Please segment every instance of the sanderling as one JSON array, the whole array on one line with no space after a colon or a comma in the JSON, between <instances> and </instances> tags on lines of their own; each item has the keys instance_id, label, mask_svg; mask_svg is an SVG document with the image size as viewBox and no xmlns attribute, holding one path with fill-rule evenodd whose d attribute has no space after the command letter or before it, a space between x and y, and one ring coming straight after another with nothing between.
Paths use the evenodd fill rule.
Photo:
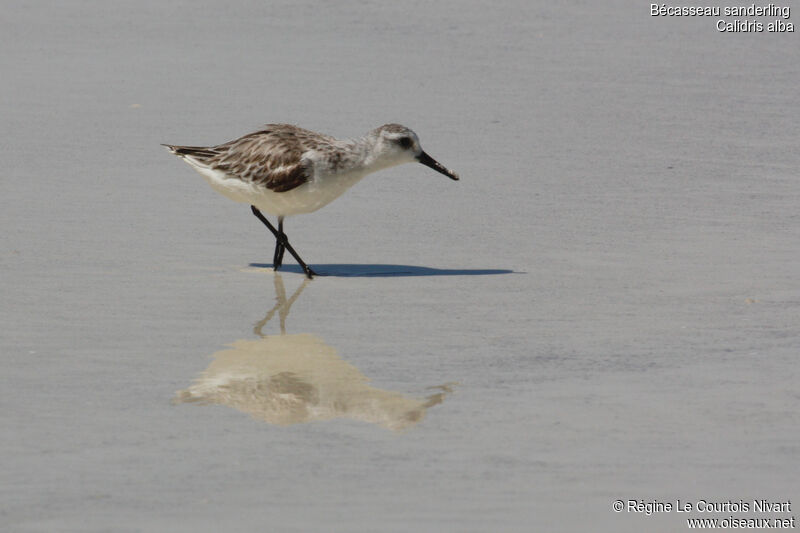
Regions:
<instances>
[{"instance_id":1,"label":"sanderling","mask_svg":"<svg viewBox=\"0 0 800 533\"><path fill-rule=\"evenodd\" d=\"M266 225L276 238L273 266L276 271L281 265L285 249L289 251L310 279L316 273L299 257L282 229L285 216L314 212L333 201L369 173L407 162L417 161L455 180L459 179L456 173L444 167L422 150L417 135L409 128L396 124L387 124L373 130L363 137L351 140L341 140L291 125L269 124L263 129L226 143L210 147L164 145L174 154L182 158L206 179L213 189L236 201L250 204L253 214ZM262 211L278 217L278 229L267 220Z\"/></svg>"}]
</instances>

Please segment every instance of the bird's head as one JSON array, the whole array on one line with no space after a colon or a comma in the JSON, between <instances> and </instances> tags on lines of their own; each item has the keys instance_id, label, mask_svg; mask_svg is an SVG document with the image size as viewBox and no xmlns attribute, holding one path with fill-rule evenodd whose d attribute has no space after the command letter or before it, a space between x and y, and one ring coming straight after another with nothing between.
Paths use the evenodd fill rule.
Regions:
<instances>
[{"instance_id":1,"label":"bird's head","mask_svg":"<svg viewBox=\"0 0 800 533\"><path fill-rule=\"evenodd\" d=\"M419 162L455 180L460 179L456 173L437 162L422 149L417 134L407 127L397 124L385 124L372 132L375 137L375 145L374 150L383 165L387 167L409 162Z\"/></svg>"}]
</instances>

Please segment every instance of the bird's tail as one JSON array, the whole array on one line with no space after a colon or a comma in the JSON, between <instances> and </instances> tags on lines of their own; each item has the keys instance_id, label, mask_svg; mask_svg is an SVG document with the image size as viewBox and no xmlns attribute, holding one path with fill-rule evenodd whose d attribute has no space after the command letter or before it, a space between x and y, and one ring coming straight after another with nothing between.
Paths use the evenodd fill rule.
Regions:
<instances>
[{"instance_id":1,"label":"bird's tail","mask_svg":"<svg viewBox=\"0 0 800 533\"><path fill-rule=\"evenodd\" d=\"M216 153L213 149L206 147L180 146L176 145L162 144L162 146L165 146L171 153L180 157L191 157L197 160L202 161L215 157Z\"/></svg>"}]
</instances>

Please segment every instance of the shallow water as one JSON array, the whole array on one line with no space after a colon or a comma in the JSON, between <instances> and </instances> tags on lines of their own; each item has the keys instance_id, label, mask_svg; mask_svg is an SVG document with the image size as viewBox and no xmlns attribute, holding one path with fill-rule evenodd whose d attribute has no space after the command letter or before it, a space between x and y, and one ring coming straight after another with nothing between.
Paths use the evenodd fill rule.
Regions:
<instances>
[{"instance_id":1,"label":"shallow water","mask_svg":"<svg viewBox=\"0 0 800 533\"><path fill-rule=\"evenodd\" d=\"M189 388L178 391L173 399L174 403L191 403L227 405L271 424L286 425L344 418L372 423L394 431L404 430L422 420L427 409L441 403L447 393L452 392L452 383L429 388L439 391L424 398L412 398L399 393L368 386L368 377L339 357L335 349L318 336L307 334L287 334L286 323L290 308L311 280L306 279L288 300L282 277L277 271L273 275L277 303L254 328L257 340L244 339L233 341L228 349L215 353L214 359ZM262 330L278 312L280 319L280 334L265 334Z\"/></svg>"},{"instance_id":2,"label":"shallow water","mask_svg":"<svg viewBox=\"0 0 800 533\"><path fill-rule=\"evenodd\" d=\"M800 322L798 187L800 112L793 101L800 78L795 34L722 34L709 18L658 18L629 3L472 4L259 3L125 4L38 2L8 6L0 23L0 57L7 76L0 88L4 163L0 188L2 329L0 522L4 531L597 531L677 531L687 528L682 514L612 511L613 501L797 501ZM455 183L420 165L404 165L370 176L320 212L286 220L286 231L301 256L324 275L307 283L294 263L277 275L267 266L274 242L248 209L218 195L159 143L216 144L269 122L289 122L341 137L357 136L385 122L405 123L417 132L426 151L462 177Z\"/></svg>"}]
</instances>

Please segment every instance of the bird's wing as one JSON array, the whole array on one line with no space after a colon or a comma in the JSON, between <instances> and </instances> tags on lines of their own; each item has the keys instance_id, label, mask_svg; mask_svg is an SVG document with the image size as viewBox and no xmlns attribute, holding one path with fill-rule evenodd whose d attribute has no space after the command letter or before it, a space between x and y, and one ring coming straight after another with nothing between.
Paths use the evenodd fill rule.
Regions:
<instances>
[{"instance_id":1,"label":"bird's wing","mask_svg":"<svg viewBox=\"0 0 800 533\"><path fill-rule=\"evenodd\" d=\"M316 148L317 143L323 138L318 134L290 125L272 124L259 131L221 145L210 147L195 147L169 146L170 150L177 155L190 158L201 165L223 172L233 178L265 187L275 192L283 192L291 190L309 181L313 174L312 162L303 156L306 152Z\"/></svg>"},{"instance_id":2,"label":"bird's wing","mask_svg":"<svg viewBox=\"0 0 800 533\"><path fill-rule=\"evenodd\" d=\"M305 136L297 133L306 131L292 126L280 125L267 125L265 129L213 148L215 154L208 162L209 166L244 181L265 187L275 192L283 192L291 190L309 181L313 171L309 161L304 159L303 154L308 150L303 141Z\"/></svg>"}]
</instances>

